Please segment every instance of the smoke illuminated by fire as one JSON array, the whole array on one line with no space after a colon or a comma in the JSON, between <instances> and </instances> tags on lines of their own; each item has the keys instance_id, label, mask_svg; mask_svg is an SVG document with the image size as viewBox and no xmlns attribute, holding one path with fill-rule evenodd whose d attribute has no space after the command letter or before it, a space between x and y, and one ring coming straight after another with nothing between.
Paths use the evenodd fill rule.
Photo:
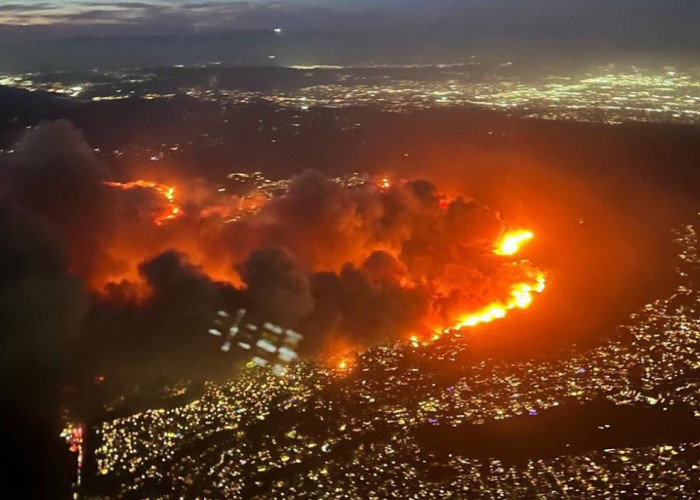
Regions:
<instances>
[{"instance_id":1,"label":"smoke illuminated by fire","mask_svg":"<svg viewBox=\"0 0 700 500\"><path fill-rule=\"evenodd\" d=\"M191 344L209 349L197 340L218 310L247 309L256 321L267 321L303 333L300 356L318 356L339 372L351 372L357 363L355 353L378 343L412 338L412 345L435 341L444 335L505 317L511 311L527 309L545 286L545 275L519 253L535 234L524 229L506 233L499 212L470 197L444 193L430 180L393 178L355 172L332 178L311 168L288 178L269 179L261 172L243 172L213 179L183 176L185 171L138 170L135 176L116 183L127 171L113 172L69 123L48 123L29 131L7 174L13 180L3 187L3 196L36 219L37 241L50 242L50 268L61 279L92 294L70 305L76 310L91 302L86 328L104 346L119 346L124 356L176 341L170 352L176 356L189 356ZM9 231L26 230L23 224L8 224ZM42 252L26 261L46 262ZM49 151L51 155L37 157L34 151Z\"/></svg>"},{"instance_id":2,"label":"smoke illuminated by fire","mask_svg":"<svg viewBox=\"0 0 700 500\"><path fill-rule=\"evenodd\" d=\"M175 187L150 181L142 180L138 180L124 183L109 181L104 181L103 184L109 187L122 190L145 189L150 189L162 196L166 203L166 209L153 215L153 221L156 225L160 225L170 220L177 218L183 214L182 209L176 202L175 197Z\"/></svg>"},{"instance_id":3,"label":"smoke illuminated by fire","mask_svg":"<svg viewBox=\"0 0 700 500\"><path fill-rule=\"evenodd\" d=\"M429 328L435 332L429 340L436 340L441 333L455 331L504 318L513 309L528 309L534 300L534 295L542 292L545 287L545 275L526 261L503 262L520 273L521 278L509 285L503 299L495 300L471 312L459 314L453 312L442 320L428 321L435 325L443 322L443 326ZM226 224L237 221L246 222L258 218L269 219L270 213L259 214L259 210L276 198L253 191L237 199L231 207L214 198L198 208L199 217L203 220L218 220L218 224ZM243 286L235 269L223 259L218 263L205 244L187 234L182 234L162 245L164 249L170 246L186 253L194 264L200 265L209 276L228 282L237 287ZM139 189L152 190L162 198L165 204L165 209L151 215L153 223L159 226L183 215L183 211L175 196L175 187L146 180L137 180L125 183L105 181L106 186L124 191ZM521 229L507 232L493 242L492 255L508 258L517 255L524 245L535 237L532 231ZM393 182L386 176L380 176L366 186L373 186L382 198L396 196L396 190L405 189L407 181ZM421 277L403 271L395 277L402 290L412 290L419 285ZM138 264L149 256L139 251L140 257L134 257L131 271L123 277L134 283L138 283ZM133 254L133 248L138 248L137 241L114 242L122 255ZM453 201L436 193L435 203L441 212L449 213ZM390 245L382 244L377 247L398 259L400 248L392 249ZM458 283L449 286L468 289L468 283ZM369 248L361 253L368 255L376 249ZM102 283L119 280L113 276ZM344 356L340 362L350 367ZM251 200L250 206L243 204L247 200ZM437 294L432 300L440 302ZM412 342L417 343L418 339L414 336ZM283 199L287 194L278 195Z\"/></svg>"},{"instance_id":4,"label":"smoke illuminated by fire","mask_svg":"<svg viewBox=\"0 0 700 500\"><path fill-rule=\"evenodd\" d=\"M545 287L545 275L526 259L512 259L535 234L525 228L503 233L504 224L497 212L471 199L444 195L430 181L397 179L353 173L332 179L310 169L289 179L268 180L260 172L231 174L222 185L195 178L165 183L144 179L121 182L111 181L108 171L96 182L111 190L104 203L100 235L91 248L77 243L73 252L76 272L105 300L130 301L143 305L164 286L181 286L172 273L183 272L192 283L225 288L248 302L263 317L298 326L316 341L309 351L331 351L327 359L340 371L352 370L352 353L385 337L403 338L410 331L413 344L436 340L443 334L503 318L512 310L528 308ZM91 265L80 266L80 259L87 258ZM157 260L170 251L174 258Z\"/></svg>"}]
</instances>

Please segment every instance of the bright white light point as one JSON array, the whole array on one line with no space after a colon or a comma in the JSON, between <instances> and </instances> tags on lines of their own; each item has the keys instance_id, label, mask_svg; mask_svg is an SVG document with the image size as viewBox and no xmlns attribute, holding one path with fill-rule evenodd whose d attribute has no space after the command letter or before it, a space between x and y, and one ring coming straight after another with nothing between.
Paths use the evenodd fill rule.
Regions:
<instances>
[{"instance_id":1,"label":"bright white light point","mask_svg":"<svg viewBox=\"0 0 700 500\"><path fill-rule=\"evenodd\" d=\"M274 32L278 34L281 33L282 33L282 29L280 28L276 28L275 27Z\"/></svg>"}]
</instances>

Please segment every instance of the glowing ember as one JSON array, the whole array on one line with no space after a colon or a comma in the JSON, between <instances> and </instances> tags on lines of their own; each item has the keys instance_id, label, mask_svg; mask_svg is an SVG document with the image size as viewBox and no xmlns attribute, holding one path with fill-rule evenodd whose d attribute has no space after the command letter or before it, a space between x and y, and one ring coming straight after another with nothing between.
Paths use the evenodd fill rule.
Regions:
<instances>
[{"instance_id":1,"label":"glowing ember","mask_svg":"<svg viewBox=\"0 0 700 500\"><path fill-rule=\"evenodd\" d=\"M122 190L143 189L151 189L155 191L163 197L167 203L167 207L163 212L154 215L153 221L156 225L160 225L167 221L172 220L182 215L181 207L176 204L175 197L175 187L150 181L142 180L137 180L125 183L108 181L102 182L106 186Z\"/></svg>"},{"instance_id":2,"label":"glowing ember","mask_svg":"<svg viewBox=\"0 0 700 500\"><path fill-rule=\"evenodd\" d=\"M517 253L523 245L534 237L534 233L527 230L520 230L506 233L496 245L494 252L496 255L511 256Z\"/></svg>"}]
</instances>

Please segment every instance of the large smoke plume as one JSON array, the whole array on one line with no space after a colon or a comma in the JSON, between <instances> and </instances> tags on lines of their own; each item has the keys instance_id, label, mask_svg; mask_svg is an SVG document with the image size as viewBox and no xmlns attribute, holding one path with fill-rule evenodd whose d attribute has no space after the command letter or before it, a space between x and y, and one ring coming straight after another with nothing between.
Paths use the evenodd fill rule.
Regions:
<instances>
[{"instance_id":1,"label":"large smoke plume","mask_svg":"<svg viewBox=\"0 0 700 500\"><path fill-rule=\"evenodd\" d=\"M301 351L315 355L327 348L334 338L360 346L418 331L450 326L464 313L507 298L512 284L533 272L530 264L493 255L492 246L505 227L496 212L472 200L461 198L446 200L428 180L404 181L388 185L344 186L311 169L292 177L286 194L268 200L258 212L231 222L229 212L235 210L236 197L218 195L202 179L175 180L176 195L143 183L130 183L111 172L69 122L42 123L23 137L11 161L2 167L4 219L13 218L10 211L20 211L36 222L20 225L25 235L7 234L2 240L13 243L29 238L43 243L22 246L22 251L53 251L62 258L35 258L25 277L37 291L18 300L24 305L12 313L57 308L73 322L61 331L79 330L81 350L94 353L91 362L117 368L160 360L159 371L206 365L201 359L212 346L205 340L207 325L218 308L248 307L254 317L296 328L306 335ZM60 292L67 282L78 292ZM61 300L50 301L50 293L58 293ZM52 265L49 276L41 266ZM181 204L173 211L174 197Z\"/></svg>"}]
</instances>

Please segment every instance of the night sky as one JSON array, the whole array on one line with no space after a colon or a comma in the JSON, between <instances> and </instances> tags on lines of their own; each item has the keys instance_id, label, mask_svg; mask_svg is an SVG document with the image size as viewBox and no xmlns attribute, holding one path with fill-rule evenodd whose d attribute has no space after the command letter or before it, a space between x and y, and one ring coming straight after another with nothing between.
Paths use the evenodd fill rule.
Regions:
<instances>
[{"instance_id":1,"label":"night sky","mask_svg":"<svg viewBox=\"0 0 700 500\"><path fill-rule=\"evenodd\" d=\"M482 36L517 35L522 38L582 35L621 38L695 40L700 11L700 2L692 0L325 0L251 0L247 1L225 0L212 1L196 0L146 0L130 2L106 1L67 1L11 0L0 4L0 28L4 41L19 31L29 31L45 36L69 36L214 33L235 30L284 28L291 30L362 30L372 29L437 30L449 29L471 31Z\"/></svg>"}]
</instances>

